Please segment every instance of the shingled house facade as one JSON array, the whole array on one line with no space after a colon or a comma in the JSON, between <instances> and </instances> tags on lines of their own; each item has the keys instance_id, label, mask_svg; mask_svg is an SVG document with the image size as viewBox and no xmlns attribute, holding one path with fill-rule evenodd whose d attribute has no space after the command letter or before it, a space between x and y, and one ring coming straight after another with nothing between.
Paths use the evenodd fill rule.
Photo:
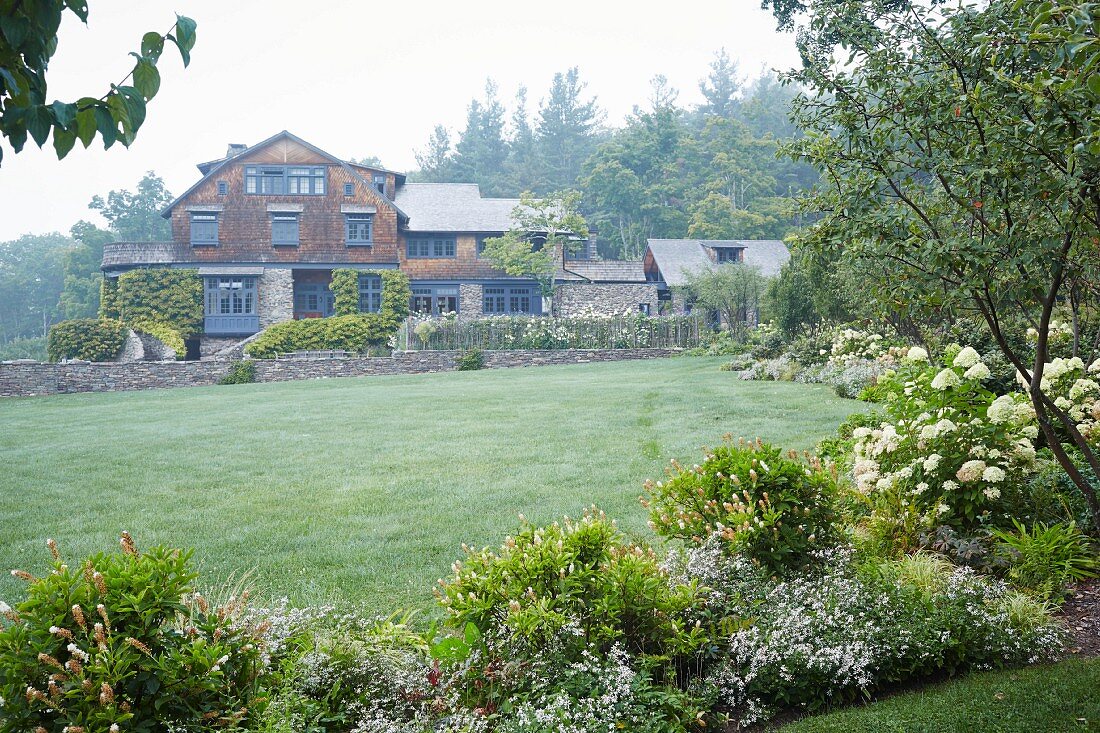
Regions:
<instances>
[{"instance_id":1,"label":"shingled house facade","mask_svg":"<svg viewBox=\"0 0 1100 733\"><path fill-rule=\"evenodd\" d=\"M196 268L203 280L205 318L198 350L208 355L282 320L332 316L335 302L330 286L333 268L360 269L360 308L367 312L380 308L382 269L399 268L409 276L412 292L410 308L414 313L475 318L494 315L543 314L543 296L538 282L506 275L482 256L483 240L509 231L518 199L482 198L476 184L408 183L403 173L342 160L285 131L253 146L230 145L224 157L197 165L202 177L162 212L171 222L172 242L116 242L105 247L102 269L108 279L138 267ZM560 255L560 267L555 280L554 315L619 315L629 312L657 313L666 282L655 278L642 261L609 261L596 259L592 242L584 241L572 252Z\"/></svg>"}]
</instances>

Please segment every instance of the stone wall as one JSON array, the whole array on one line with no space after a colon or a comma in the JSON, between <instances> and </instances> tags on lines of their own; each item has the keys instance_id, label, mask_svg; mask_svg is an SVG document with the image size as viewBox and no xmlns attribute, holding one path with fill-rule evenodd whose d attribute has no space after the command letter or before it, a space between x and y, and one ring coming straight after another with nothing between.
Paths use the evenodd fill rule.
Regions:
<instances>
[{"instance_id":1,"label":"stone wall","mask_svg":"<svg viewBox=\"0 0 1100 733\"><path fill-rule=\"evenodd\" d=\"M242 341L242 337L227 337L199 335L199 349L200 357L204 359L211 357L225 350L229 349Z\"/></svg>"},{"instance_id":2,"label":"stone wall","mask_svg":"<svg viewBox=\"0 0 1100 733\"><path fill-rule=\"evenodd\" d=\"M293 319L293 270L286 268L273 268L267 267L259 278L258 283L258 307L257 312L261 330L276 323Z\"/></svg>"},{"instance_id":3,"label":"stone wall","mask_svg":"<svg viewBox=\"0 0 1100 733\"><path fill-rule=\"evenodd\" d=\"M476 318L483 315L483 286L475 284L460 284L459 289L459 316L465 318Z\"/></svg>"},{"instance_id":4,"label":"stone wall","mask_svg":"<svg viewBox=\"0 0 1100 733\"><path fill-rule=\"evenodd\" d=\"M117 391L212 385L229 372L231 360L217 360L168 362L100 363L78 362L54 364L23 360L11 362L0 362L0 397L28 396L71 393ZM393 356L332 359L255 360L257 382L274 382L306 379L437 372L454 370L457 351L421 351L417 352L396 352ZM604 349L600 350L485 351L486 368L501 368L617 361L668 357L678 353L677 349Z\"/></svg>"},{"instance_id":5,"label":"stone wall","mask_svg":"<svg viewBox=\"0 0 1100 733\"><path fill-rule=\"evenodd\" d=\"M639 312L641 304L648 304L650 315L658 315L657 288L656 283L622 283L618 284L584 283L570 283L557 286L555 290L554 307L556 317L566 317L591 314L613 316Z\"/></svg>"}]
</instances>

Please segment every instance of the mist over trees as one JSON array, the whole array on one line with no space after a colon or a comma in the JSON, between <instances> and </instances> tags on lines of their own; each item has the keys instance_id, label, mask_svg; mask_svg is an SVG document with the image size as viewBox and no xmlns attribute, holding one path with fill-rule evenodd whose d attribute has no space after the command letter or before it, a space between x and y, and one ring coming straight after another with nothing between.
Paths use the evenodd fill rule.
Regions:
<instances>
[{"instance_id":1,"label":"mist over trees","mask_svg":"<svg viewBox=\"0 0 1100 733\"><path fill-rule=\"evenodd\" d=\"M777 144L798 134L787 114L798 89L782 86L774 75L766 72L753 79L746 78L724 48L718 52L698 86L704 102L692 108L679 103L679 94L662 75L653 79L648 100L636 106L620 128L609 128L597 97L589 91L577 66L555 75L547 92L532 106L529 89L521 86L507 106L493 80L487 81L483 96L470 101L464 128L454 133L437 124L425 146L415 153L419 170L409 173L412 181L478 183L484 196L517 197L526 190L541 195L573 187L583 193L582 211L597 234L599 253L610 258L639 258L648 238L781 238L800 223L793 198L816 181L816 172L807 165L776 156Z\"/></svg>"}]
</instances>

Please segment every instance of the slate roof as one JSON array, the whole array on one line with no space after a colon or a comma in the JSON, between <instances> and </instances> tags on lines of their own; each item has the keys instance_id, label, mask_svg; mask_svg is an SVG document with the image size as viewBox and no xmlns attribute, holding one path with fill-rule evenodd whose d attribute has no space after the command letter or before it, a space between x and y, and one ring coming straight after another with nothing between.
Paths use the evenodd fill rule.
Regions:
<instances>
[{"instance_id":1,"label":"slate roof","mask_svg":"<svg viewBox=\"0 0 1100 733\"><path fill-rule=\"evenodd\" d=\"M646 279L642 261L638 260L567 260L564 269L559 269L556 280L566 282L627 283L645 283Z\"/></svg>"},{"instance_id":2,"label":"slate roof","mask_svg":"<svg viewBox=\"0 0 1100 733\"><path fill-rule=\"evenodd\" d=\"M409 231L434 232L469 232L502 233L512 228L512 211L519 203L519 199L509 198L482 198L477 184L465 183L407 183L396 190L395 202L409 217L408 227Z\"/></svg>"},{"instance_id":3,"label":"slate roof","mask_svg":"<svg viewBox=\"0 0 1100 733\"><path fill-rule=\"evenodd\" d=\"M720 247L736 247L744 249L744 263L757 267L765 277L775 277L783 264L789 260L790 254L785 244L778 240L707 240L685 239L649 239L648 247L666 284L672 287L685 285L689 274L708 270L717 266L707 253L707 248Z\"/></svg>"}]
</instances>

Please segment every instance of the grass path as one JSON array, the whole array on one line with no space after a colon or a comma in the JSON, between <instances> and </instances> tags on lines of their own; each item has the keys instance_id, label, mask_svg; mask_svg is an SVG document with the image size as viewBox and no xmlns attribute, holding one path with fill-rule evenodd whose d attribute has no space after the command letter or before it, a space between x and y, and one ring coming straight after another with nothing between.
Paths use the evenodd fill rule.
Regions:
<instances>
[{"instance_id":1,"label":"grass path","mask_svg":"<svg viewBox=\"0 0 1100 733\"><path fill-rule=\"evenodd\" d=\"M808 448L861 405L837 398L825 387L783 383L743 382L718 369L721 359L680 359L536 368L0 400L0 568L22 567L37 573L45 568L45 537L55 537L70 560L116 546L118 530L129 529L140 543L194 547L205 576L218 580L235 571L254 569L260 589L303 603L349 599L377 611L429 604L432 584L460 553L459 543L494 544L515 527L517 512L544 523L596 501L634 535L650 536L637 498L646 477L658 477L670 457L695 461L700 445L717 443L723 433L762 437L787 447ZM22 593L7 574L0 581L0 599L15 600Z\"/></svg>"}]
</instances>

